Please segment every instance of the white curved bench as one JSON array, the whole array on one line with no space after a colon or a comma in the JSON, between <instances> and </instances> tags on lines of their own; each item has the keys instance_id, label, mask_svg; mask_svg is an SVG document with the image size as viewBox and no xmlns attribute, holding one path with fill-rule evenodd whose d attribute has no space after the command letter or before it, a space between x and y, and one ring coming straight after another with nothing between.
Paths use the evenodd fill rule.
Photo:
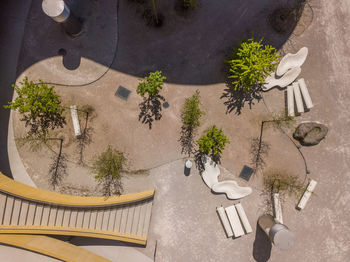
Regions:
<instances>
[{"instance_id":1,"label":"white curved bench","mask_svg":"<svg viewBox=\"0 0 350 262\"><path fill-rule=\"evenodd\" d=\"M218 166L211 158L207 156L203 156L202 160L203 166L204 164L205 169L202 174L202 177L206 185L211 189L214 184L218 183L218 177L220 174L220 170Z\"/></svg>"},{"instance_id":2,"label":"white curved bench","mask_svg":"<svg viewBox=\"0 0 350 262\"><path fill-rule=\"evenodd\" d=\"M299 67L294 67L286 72L282 77L278 78L276 78L276 74L274 73L270 74L265 80L265 82L262 86L262 90L265 91L267 91L273 87L278 86L282 87L282 88L287 86L293 82L299 75L301 72L301 68Z\"/></svg>"},{"instance_id":3,"label":"white curved bench","mask_svg":"<svg viewBox=\"0 0 350 262\"><path fill-rule=\"evenodd\" d=\"M297 53L293 54L289 53L283 57L279 64L277 68L276 73L277 76L281 76L285 74L288 70L293 68L296 67L301 67L301 66L305 61L307 57L308 53L308 48L306 47L302 47Z\"/></svg>"},{"instance_id":4,"label":"white curved bench","mask_svg":"<svg viewBox=\"0 0 350 262\"><path fill-rule=\"evenodd\" d=\"M234 199L238 199L242 198L251 194L252 190L250 187L242 187L238 185L236 181L230 180L225 181L219 182L213 185L211 189L216 193L225 193L227 197L228 198L232 200Z\"/></svg>"}]
</instances>

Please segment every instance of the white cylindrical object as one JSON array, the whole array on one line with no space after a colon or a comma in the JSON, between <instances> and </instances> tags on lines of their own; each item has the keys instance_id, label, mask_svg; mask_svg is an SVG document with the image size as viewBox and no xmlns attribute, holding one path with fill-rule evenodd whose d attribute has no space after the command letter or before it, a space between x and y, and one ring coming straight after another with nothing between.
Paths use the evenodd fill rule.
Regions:
<instances>
[{"instance_id":1,"label":"white cylindrical object","mask_svg":"<svg viewBox=\"0 0 350 262\"><path fill-rule=\"evenodd\" d=\"M302 78L298 80L298 85L299 83L300 90L302 94L307 108L310 109L313 107L313 104L310 96L304 79Z\"/></svg>"},{"instance_id":2,"label":"white cylindrical object","mask_svg":"<svg viewBox=\"0 0 350 262\"><path fill-rule=\"evenodd\" d=\"M252 232L252 229L248 219L244 210L241 204L242 203L238 203L234 205L240 218L244 228L247 234Z\"/></svg>"},{"instance_id":3,"label":"white cylindrical object","mask_svg":"<svg viewBox=\"0 0 350 262\"><path fill-rule=\"evenodd\" d=\"M219 207L218 209L217 207L217 211L224 227L227 237L231 237L233 236L233 232L232 230L229 222L224 209L223 207Z\"/></svg>"},{"instance_id":4,"label":"white cylindrical object","mask_svg":"<svg viewBox=\"0 0 350 262\"><path fill-rule=\"evenodd\" d=\"M67 5L66 6L63 0L43 0L42 5L42 9L46 15L47 15L57 22L61 23L66 21L68 18L70 14L70 10Z\"/></svg>"},{"instance_id":5,"label":"white cylindrical object","mask_svg":"<svg viewBox=\"0 0 350 262\"><path fill-rule=\"evenodd\" d=\"M287 88L287 99L288 115L291 116L295 116L294 107L294 101L293 86L291 85L290 84Z\"/></svg>"},{"instance_id":6,"label":"white cylindrical object","mask_svg":"<svg viewBox=\"0 0 350 262\"><path fill-rule=\"evenodd\" d=\"M315 188L317 184L318 183L314 180L311 180L307 188L299 202L297 207L300 209L300 210L305 208L306 204L311 196L311 195Z\"/></svg>"},{"instance_id":7,"label":"white cylindrical object","mask_svg":"<svg viewBox=\"0 0 350 262\"><path fill-rule=\"evenodd\" d=\"M302 99L300 91L299 84L296 82L295 82L291 85L293 86L293 90L296 103L297 109L297 110L299 113L303 113L304 112L304 108Z\"/></svg>"},{"instance_id":8,"label":"white cylindrical object","mask_svg":"<svg viewBox=\"0 0 350 262\"><path fill-rule=\"evenodd\" d=\"M191 169L192 165L192 162L189 160L187 160L185 164L186 168Z\"/></svg>"},{"instance_id":9,"label":"white cylindrical object","mask_svg":"<svg viewBox=\"0 0 350 262\"><path fill-rule=\"evenodd\" d=\"M279 193L274 193L273 196L274 211L275 215L275 220L280 223L283 224L283 220L281 204L280 197Z\"/></svg>"}]
</instances>

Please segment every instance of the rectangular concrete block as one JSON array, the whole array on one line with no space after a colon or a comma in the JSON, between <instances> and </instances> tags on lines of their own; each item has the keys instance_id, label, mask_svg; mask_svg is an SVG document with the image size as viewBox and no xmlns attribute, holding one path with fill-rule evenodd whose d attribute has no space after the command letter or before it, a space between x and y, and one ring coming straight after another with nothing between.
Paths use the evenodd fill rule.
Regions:
<instances>
[{"instance_id":1,"label":"rectangular concrete block","mask_svg":"<svg viewBox=\"0 0 350 262\"><path fill-rule=\"evenodd\" d=\"M241 203L236 203L238 204L235 204L236 209L240 219L247 234L252 232L252 229L246 214Z\"/></svg>"},{"instance_id":2,"label":"rectangular concrete block","mask_svg":"<svg viewBox=\"0 0 350 262\"><path fill-rule=\"evenodd\" d=\"M302 209L304 209L315 188L317 184L318 183L314 180L311 180L309 183L307 188L299 202L297 208L301 210Z\"/></svg>"},{"instance_id":3,"label":"rectangular concrete block","mask_svg":"<svg viewBox=\"0 0 350 262\"><path fill-rule=\"evenodd\" d=\"M235 237L237 237L241 236L245 234L239 218L236 209L234 205L226 208L225 209L227 216L231 226L233 232Z\"/></svg>"},{"instance_id":4,"label":"rectangular concrete block","mask_svg":"<svg viewBox=\"0 0 350 262\"><path fill-rule=\"evenodd\" d=\"M233 236L233 232L226 214L224 209L223 207L219 207L218 209L217 207L217 211L221 221L224 227L227 237L231 237Z\"/></svg>"}]
</instances>

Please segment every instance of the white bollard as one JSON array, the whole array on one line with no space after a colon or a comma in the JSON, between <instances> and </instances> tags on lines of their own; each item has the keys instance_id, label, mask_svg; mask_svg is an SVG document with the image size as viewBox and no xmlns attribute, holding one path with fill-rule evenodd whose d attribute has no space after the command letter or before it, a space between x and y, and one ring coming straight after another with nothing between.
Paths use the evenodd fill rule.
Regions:
<instances>
[{"instance_id":1,"label":"white bollard","mask_svg":"<svg viewBox=\"0 0 350 262\"><path fill-rule=\"evenodd\" d=\"M298 80L299 86L305 102L307 108L310 109L313 107L313 104L310 96L304 79L302 78Z\"/></svg>"},{"instance_id":2,"label":"white bollard","mask_svg":"<svg viewBox=\"0 0 350 262\"><path fill-rule=\"evenodd\" d=\"M294 107L294 97L293 86L291 85L290 84L287 88L287 99L288 115L291 116L295 116Z\"/></svg>"},{"instance_id":3,"label":"white bollard","mask_svg":"<svg viewBox=\"0 0 350 262\"><path fill-rule=\"evenodd\" d=\"M43 0L42 4L42 8L45 14L52 18L55 21L59 23L61 23L65 22L68 18L70 14L70 10L67 5L66 6L63 0Z\"/></svg>"},{"instance_id":4,"label":"white bollard","mask_svg":"<svg viewBox=\"0 0 350 262\"><path fill-rule=\"evenodd\" d=\"M238 214L240 218L244 228L247 234L252 232L252 229L248 219L244 210L241 204L242 203L238 203L236 204L235 205L236 209Z\"/></svg>"},{"instance_id":5,"label":"white bollard","mask_svg":"<svg viewBox=\"0 0 350 262\"><path fill-rule=\"evenodd\" d=\"M224 227L225 231L227 235L227 237L231 237L233 236L233 232L232 230L229 222L224 209L223 207L219 207L218 209L217 207L217 211Z\"/></svg>"},{"instance_id":6,"label":"white bollard","mask_svg":"<svg viewBox=\"0 0 350 262\"><path fill-rule=\"evenodd\" d=\"M297 107L297 111L300 113L303 113L304 112L304 108L302 99L300 91L299 84L296 82L295 82L291 85L293 86L293 90L296 103Z\"/></svg>"}]
</instances>

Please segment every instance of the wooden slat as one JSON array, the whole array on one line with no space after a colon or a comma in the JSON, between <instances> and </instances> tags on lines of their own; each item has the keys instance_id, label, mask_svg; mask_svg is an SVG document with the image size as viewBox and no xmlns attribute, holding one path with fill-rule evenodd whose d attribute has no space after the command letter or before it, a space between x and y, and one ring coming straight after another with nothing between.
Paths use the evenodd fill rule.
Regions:
<instances>
[{"instance_id":1,"label":"wooden slat","mask_svg":"<svg viewBox=\"0 0 350 262\"><path fill-rule=\"evenodd\" d=\"M57 212L56 220L55 222L55 226L60 227L61 227L63 223L64 213L64 208L62 207L58 207Z\"/></svg>"},{"instance_id":2,"label":"wooden slat","mask_svg":"<svg viewBox=\"0 0 350 262\"><path fill-rule=\"evenodd\" d=\"M0 193L0 223L3 223L3 219L5 211L6 205L6 203L7 195L6 195L1 192Z\"/></svg>"},{"instance_id":3,"label":"wooden slat","mask_svg":"<svg viewBox=\"0 0 350 262\"><path fill-rule=\"evenodd\" d=\"M142 202L141 206L140 207L140 216L137 228L137 232L136 235L141 236L142 236L143 232L143 230L145 219L146 214L147 210L146 202Z\"/></svg>"},{"instance_id":4,"label":"wooden slat","mask_svg":"<svg viewBox=\"0 0 350 262\"><path fill-rule=\"evenodd\" d=\"M131 234L131 230L133 219L134 219L135 207L134 205L130 205L128 210L127 221L125 231L125 233L130 234Z\"/></svg>"},{"instance_id":5,"label":"wooden slat","mask_svg":"<svg viewBox=\"0 0 350 262\"><path fill-rule=\"evenodd\" d=\"M76 227L77 214L78 214L77 210L72 210L71 213L70 221L69 223L69 227Z\"/></svg>"},{"instance_id":6,"label":"wooden slat","mask_svg":"<svg viewBox=\"0 0 350 262\"><path fill-rule=\"evenodd\" d=\"M41 225L46 226L48 225L49 221L50 211L51 207L49 205L45 205L43 208L43 213L41 221Z\"/></svg>"},{"instance_id":7,"label":"wooden slat","mask_svg":"<svg viewBox=\"0 0 350 262\"><path fill-rule=\"evenodd\" d=\"M126 229L127 220L129 211L129 207L127 205L124 209L123 207L123 211L122 214L120 227L119 232L125 233Z\"/></svg>"},{"instance_id":8,"label":"wooden slat","mask_svg":"<svg viewBox=\"0 0 350 262\"><path fill-rule=\"evenodd\" d=\"M120 228L122 215L124 207L120 208L118 208L116 214L115 222L113 231L116 232L120 232Z\"/></svg>"},{"instance_id":9,"label":"wooden slat","mask_svg":"<svg viewBox=\"0 0 350 262\"><path fill-rule=\"evenodd\" d=\"M19 223L17 224L21 225L25 225L26 223L27 218L29 209L29 202L25 200L22 201L21 213L20 211Z\"/></svg>"},{"instance_id":10,"label":"wooden slat","mask_svg":"<svg viewBox=\"0 0 350 262\"><path fill-rule=\"evenodd\" d=\"M147 209L145 217L145 221L144 223L142 236L147 237L149 227L150 223L151 216L152 210L152 201L148 201L147 205L146 206Z\"/></svg>"},{"instance_id":11,"label":"wooden slat","mask_svg":"<svg viewBox=\"0 0 350 262\"><path fill-rule=\"evenodd\" d=\"M137 204L139 205L135 205L134 217L132 222L132 226L130 234L132 235L136 235L137 233L138 226L140 218L141 205Z\"/></svg>"},{"instance_id":12,"label":"wooden slat","mask_svg":"<svg viewBox=\"0 0 350 262\"><path fill-rule=\"evenodd\" d=\"M84 212L83 225L82 227L86 229L90 228L89 227L90 220L91 214L91 210L85 210Z\"/></svg>"},{"instance_id":13,"label":"wooden slat","mask_svg":"<svg viewBox=\"0 0 350 262\"><path fill-rule=\"evenodd\" d=\"M91 211L91 215L89 225L89 229L95 229L96 225L97 211L96 209L95 209Z\"/></svg>"},{"instance_id":14,"label":"wooden slat","mask_svg":"<svg viewBox=\"0 0 350 262\"><path fill-rule=\"evenodd\" d=\"M77 210L78 214L77 213L77 218L76 227L78 228L82 228L83 226L84 210L82 209Z\"/></svg>"},{"instance_id":15,"label":"wooden slat","mask_svg":"<svg viewBox=\"0 0 350 262\"><path fill-rule=\"evenodd\" d=\"M111 209L109 208L104 210L104 214L102 224L102 229L103 231L107 231L108 227L108 225L111 213Z\"/></svg>"},{"instance_id":16,"label":"wooden slat","mask_svg":"<svg viewBox=\"0 0 350 262\"><path fill-rule=\"evenodd\" d=\"M41 225L41 222L43 210L43 205L38 203L35 211L34 224L35 225Z\"/></svg>"},{"instance_id":17,"label":"wooden slat","mask_svg":"<svg viewBox=\"0 0 350 262\"><path fill-rule=\"evenodd\" d=\"M49 226L55 226L56 220L57 219L58 207L56 206L52 206L50 210L50 213L48 223Z\"/></svg>"},{"instance_id":18,"label":"wooden slat","mask_svg":"<svg viewBox=\"0 0 350 262\"><path fill-rule=\"evenodd\" d=\"M12 213L14 202L14 197L10 196L8 196L7 199L6 203L6 207L3 220L3 224L6 225L10 225Z\"/></svg>"},{"instance_id":19,"label":"wooden slat","mask_svg":"<svg viewBox=\"0 0 350 262\"><path fill-rule=\"evenodd\" d=\"M70 218L71 214L71 209L67 208L66 207L64 211L63 220L62 227L68 227L69 225Z\"/></svg>"},{"instance_id":20,"label":"wooden slat","mask_svg":"<svg viewBox=\"0 0 350 262\"><path fill-rule=\"evenodd\" d=\"M109 231L113 231L113 229L115 221L117 211L116 208L113 208L110 212L110 216L107 230Z\"/></svg>"},{"instance_id":21,"label":"wooden slat","mask_svg":"<svg viewBox=\"0 0 350 262\"><path fill-rule=\"evenodd\" d=\"M28 214L27 215L26 221L26 225L33 225L34 223L34 219L35 217L36 205L37 207L36 203L32 202L32 203L29 202Z\"/></svg>"},{"instance_id":22,"label":"wooden slat","mask_svg":"<svg viewBox=\"0 0 350 262\"><path fill-rule=\"evenodd\" d=\"M18 225L20 213L21 211L22 200L18 198L15 198L14 201L14 206L11 218L11 220L10 224L13 225Z\"/></svg>"},{"instance_id":23,"label":"wooden slat","mask_svg":"<svg viewBox=\"0 0 350 262\"><path fill-rule=\"evenodd\" d=\"M103 209L99 209L97 212L96 225L95 229L97 230L101 230L102 226L103 218L104 214L104 210Z\"/></svg>"}]
</instances>

